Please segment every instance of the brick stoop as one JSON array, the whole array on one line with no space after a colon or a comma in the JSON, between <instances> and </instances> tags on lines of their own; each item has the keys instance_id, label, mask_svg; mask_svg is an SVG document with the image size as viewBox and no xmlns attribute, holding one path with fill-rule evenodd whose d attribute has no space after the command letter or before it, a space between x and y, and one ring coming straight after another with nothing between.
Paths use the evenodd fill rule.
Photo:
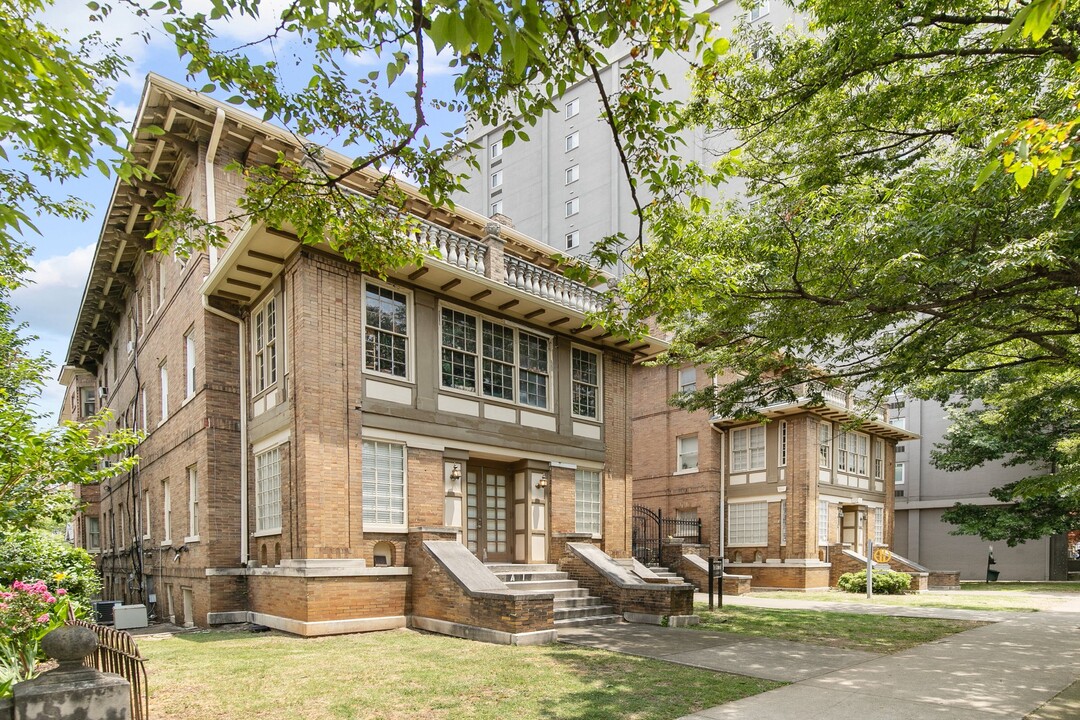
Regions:
<instances>
[{"instance_id":1,"label":"brick stoop","mask_svg":"<svg viewBox=\"0 0 1080 720\"><path fill-rule=\"evenodd\" d=\"M588 590L580 587L576 581L569 579L568 574L557 570L557 566L553 564L488 564L491 572L509 588L520 591L549 593L554 595L554 624L556 629L574 627L613 624L621 620L620 616L615 614L613 606L603 604L603 599L588 595Z\"/></svg>"}]
</instances>

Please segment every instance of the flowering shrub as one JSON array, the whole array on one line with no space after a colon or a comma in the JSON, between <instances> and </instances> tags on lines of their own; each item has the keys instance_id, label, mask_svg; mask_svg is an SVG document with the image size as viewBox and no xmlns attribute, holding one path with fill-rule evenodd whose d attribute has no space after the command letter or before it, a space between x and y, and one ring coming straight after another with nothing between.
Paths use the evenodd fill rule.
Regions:
<instances>
[{"instance_id":1,"label":"flowering shrub","mask_svg":"<svg viewBox=\"0 0 1080 720\"><path fill-rule=\"evenodd\" d=\"M48 632L64 624L70 607L77 608L77 603L73 603L66 589L61 587L52 592L44 580L25 582L16 580L8 587L0 587L0 697L10 695L15 683L33 677L39 660L43 658L40 647L41 641ZM55 577L54 582L63 583L64 577Z\"/></svg>"},{"instance_id":2,"label":"flowering shrub","mask_svg":"<svg viewBox=\"0 0 1080 720\"><path fill-rule=\"evenodd\" d=\"M73 546L56 533L40 529L5 532L0 542L0 586L9 585L16 581L31 578L43 579L54 595L62 586L73 599L85 605L100 591L100 581L92 557L84 550Z\"/></svg>"}]
</instances>

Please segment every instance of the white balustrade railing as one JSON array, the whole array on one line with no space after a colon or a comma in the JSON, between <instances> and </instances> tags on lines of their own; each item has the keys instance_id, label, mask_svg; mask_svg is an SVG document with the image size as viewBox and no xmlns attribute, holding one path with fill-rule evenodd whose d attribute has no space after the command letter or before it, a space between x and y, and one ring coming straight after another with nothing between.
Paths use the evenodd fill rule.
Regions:
<instances>
[{"instance_id":1,"label":"white balustrade railing","mask_svg":"<svg viewBox=\"0 0 1080 720\"><path fill-rule=\"evenodd\" d=\"M484 243L458 234L443 228L424 222L417 234L418 241L432 250L443 260L448 263L482 276L486 274L487 264L487 249Z\"/></svg>"},{"instance_id":2,"label":"white balustrade railing","mask_svg":"<svg viewBox=\"0 0 1080 720\"><path fill-rule=\"evenodd\" d=\"M527 261L507 255L505 283L509 286L583 313L591 312L600 309L601 293Z\"/></svg>"}]
</instances>

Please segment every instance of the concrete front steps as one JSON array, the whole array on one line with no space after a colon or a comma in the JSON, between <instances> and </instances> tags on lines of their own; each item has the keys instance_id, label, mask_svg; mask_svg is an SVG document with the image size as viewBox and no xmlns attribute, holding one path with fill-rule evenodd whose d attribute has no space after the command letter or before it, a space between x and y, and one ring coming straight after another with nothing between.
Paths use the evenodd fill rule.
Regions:
<instances>
[{"instance_id":1,"label":"concrete front steps","mask_svg":"<svg viewBox=\"0 0 1080 720\"><path fill-rule=\"evenodd\" d=\"M564 628L613 624L622 620L619 615L614 614L612 606L603 604L603 600L589 595L587 590L579 587L577 582L568 578L567 573L558 571L554 564L488 564L489 569L509 588L520 591L554 594L554 623L556 629Z\"/></svg>"},{"instance_id":2,"label":"concrete front steps","mask_svg":"<svg viewBox=\"0 0 1080 720\"><path fill-rule=\"evenodd\" d=\"M656 576L667 579L669 583L681 584L687 582L686 580L672 571L668 568L663 566L656 565L654 566L647 566Z\"/></svg>"}]
</instances>

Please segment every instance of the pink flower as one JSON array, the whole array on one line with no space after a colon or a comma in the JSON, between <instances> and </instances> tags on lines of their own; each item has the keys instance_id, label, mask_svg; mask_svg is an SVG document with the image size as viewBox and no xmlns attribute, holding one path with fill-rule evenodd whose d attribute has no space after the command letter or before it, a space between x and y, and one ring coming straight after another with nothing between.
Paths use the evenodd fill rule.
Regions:
<instances>
[{"instance_id":1,"label":"pink flower","mask_svg":"<svg viewBox=\"0 0 1080 720\"><path fill-rule=\"evenodd\" d=\"M36 619L39 624L45 624L49 622L50 618L49 613L44 613Z\"/></svg>"},{"instance_id":2,"label":"pink flower","mask_svg":"<svg viewBox=\"0 0 1080 720\"><path fill-rule=\"evenodd\" d=\"M60 588L56 591L57 596L64 596L66 595L68 591L64 588Z\"/></svg>"}]
</instances>

